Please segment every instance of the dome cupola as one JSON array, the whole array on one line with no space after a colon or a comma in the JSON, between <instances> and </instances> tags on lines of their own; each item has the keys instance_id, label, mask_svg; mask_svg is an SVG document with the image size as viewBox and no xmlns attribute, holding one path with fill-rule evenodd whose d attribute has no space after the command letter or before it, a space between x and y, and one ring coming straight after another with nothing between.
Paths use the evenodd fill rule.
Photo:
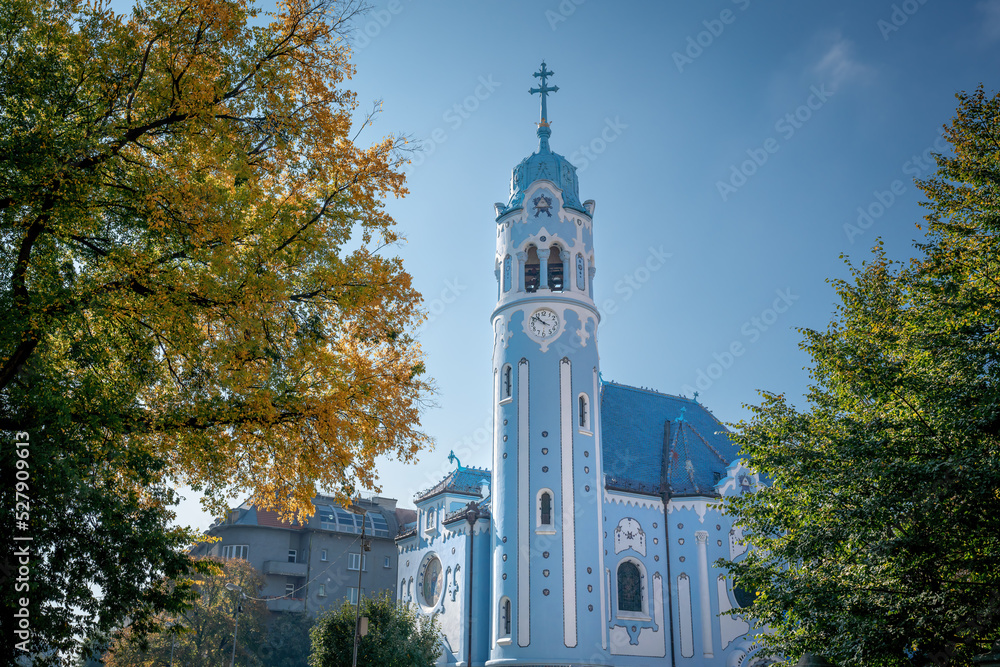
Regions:
<instances>
[{"instance_id":1,"label":"dome cupola","mask_svg":"<svg viewBox=\"0 0 1000 667\"><path fill-rule=\"evenodd\" d=\"M549 146L549 140L551 129L547 116L547 93L558 91L558 86L548 86L546 79L555 73L546 69L544 61L539 72L533 74L541 80L541 87L529 89L531 94L539 93L541 98L541 109L537 132L539 146L537 151L520 162L512 171L510 200L499 214L503 215L511 211L523 207L524 193L533 182L544 179L553 183L562 193L565 207L587 213L579 199L576 169L565 157L552 151Z\"/></svg>"}]
</instances>

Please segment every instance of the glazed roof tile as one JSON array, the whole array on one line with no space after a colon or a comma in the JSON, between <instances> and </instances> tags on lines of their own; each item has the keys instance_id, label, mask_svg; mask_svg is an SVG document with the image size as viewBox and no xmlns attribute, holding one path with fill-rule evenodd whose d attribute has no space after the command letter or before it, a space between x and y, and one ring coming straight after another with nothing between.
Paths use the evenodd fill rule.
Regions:
<instances>
[{"instance_id":1,"label":"glazed roof tile","mask_svg":"<svg viewBox=\"0 0 1000 667\"><path fill-rule=\"evenodd\" d=\"M482 498L481 488L484 482L489 483L492 475L489 470L483 468L467 467L459 467L452 471L439 483L427 490L417 493L414 498L415 502L420 502L442 493L455 493Z\"/></svg>"},{"instance_id":2,"label":"glazed roof tile","mask_svg":"<svg viewBox=\"0 0 1000 667\"><path fill-rule=\"evenodd\" d=\"M601 405L603 464L609 487L656 494L666 490L671 495L713 495L717 476L724 476L728 465L739 457L738 449L729 438L727 428L704 407L695 400L605 381L602 385Z\"/></svg>"}]
</instances>

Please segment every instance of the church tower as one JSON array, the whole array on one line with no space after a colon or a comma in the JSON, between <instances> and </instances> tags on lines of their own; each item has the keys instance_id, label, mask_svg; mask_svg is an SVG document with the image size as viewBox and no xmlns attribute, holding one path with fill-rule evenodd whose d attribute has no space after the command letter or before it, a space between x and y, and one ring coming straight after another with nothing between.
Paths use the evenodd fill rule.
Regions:
<instances>
[{"instance_id":1,"label":"church tower","mask_svg":"<svg viewBox=\"0 0 1000 667\"><path fill-rule=\"evenodd\" d=\"M509 202L495 204L497 241L495 263L499 297L493 315L494 429L491 647L489 664L550 664L607 665L605 638L603 518L597 331L600 317L594 301L593 200L580 202L575 166L549 148L551 130L547 113L547 95L559 89L546 83L552 74L543 62L537 76L541 104L537 151L514 167Z\"/></svg>"}]
</instances>

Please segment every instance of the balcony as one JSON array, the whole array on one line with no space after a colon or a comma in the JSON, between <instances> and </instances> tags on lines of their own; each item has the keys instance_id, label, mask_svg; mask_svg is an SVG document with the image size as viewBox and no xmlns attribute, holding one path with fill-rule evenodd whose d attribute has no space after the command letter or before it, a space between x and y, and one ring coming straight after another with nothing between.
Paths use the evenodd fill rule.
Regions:
<instances>
[{"instance_id":1,"label":"balcony","mask_svg":"<svg viewBox=\"0 0 1000 667\"><path fill-rule=\"evenodd\" d=\"M296 612L300 613L305 611L305 598L299 598L277 597L279 598L271 598L266 600L266 605L269 612Z\"/></svg>"},{"instance_id":2,"label":"balcony","mask_svg":"<svg viewBox=\"0 0 1000 667\"><path fill-rule=\"evenodd\" d=\"M293 563L284 561L270 560L264 562L263 571L265 575L279 575L291 577L303 577L307 576L308 563Z\"/></svg>"}]
</instances>

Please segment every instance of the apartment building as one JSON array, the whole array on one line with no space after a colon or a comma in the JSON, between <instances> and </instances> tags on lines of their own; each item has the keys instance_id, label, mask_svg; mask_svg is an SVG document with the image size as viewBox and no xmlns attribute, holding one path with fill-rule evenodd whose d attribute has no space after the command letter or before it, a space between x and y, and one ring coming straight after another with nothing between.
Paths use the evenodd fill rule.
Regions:
<instances>
[{"instance_id":1,"label":"apartment building","mask_svg":"<svg viewBox=\"0 0 1000 667\"><path fill-rule=\"evenodd\" d=\"M217 542L200 544L193 551L193 555L245 559L263 574L264 584L260 594L265 598L268 610L275 613L294 612L315 614L329 607L338 607L346 600L357 602L359 573L363 596L376 595L385 590L395 591L398 555L394 540L400 527L415 520L416 511L397 508L395 499L376 497L358 499L355 503L365 511L364 515L350 512L330 497L318 496L313 500L316 510L307 523L282 521L276 512L259 509L246 503L229 511L226 517L210 526L208 534L219 538ZM361 550L362 520L369 550Z\"/></svg>"}]
</instances>

